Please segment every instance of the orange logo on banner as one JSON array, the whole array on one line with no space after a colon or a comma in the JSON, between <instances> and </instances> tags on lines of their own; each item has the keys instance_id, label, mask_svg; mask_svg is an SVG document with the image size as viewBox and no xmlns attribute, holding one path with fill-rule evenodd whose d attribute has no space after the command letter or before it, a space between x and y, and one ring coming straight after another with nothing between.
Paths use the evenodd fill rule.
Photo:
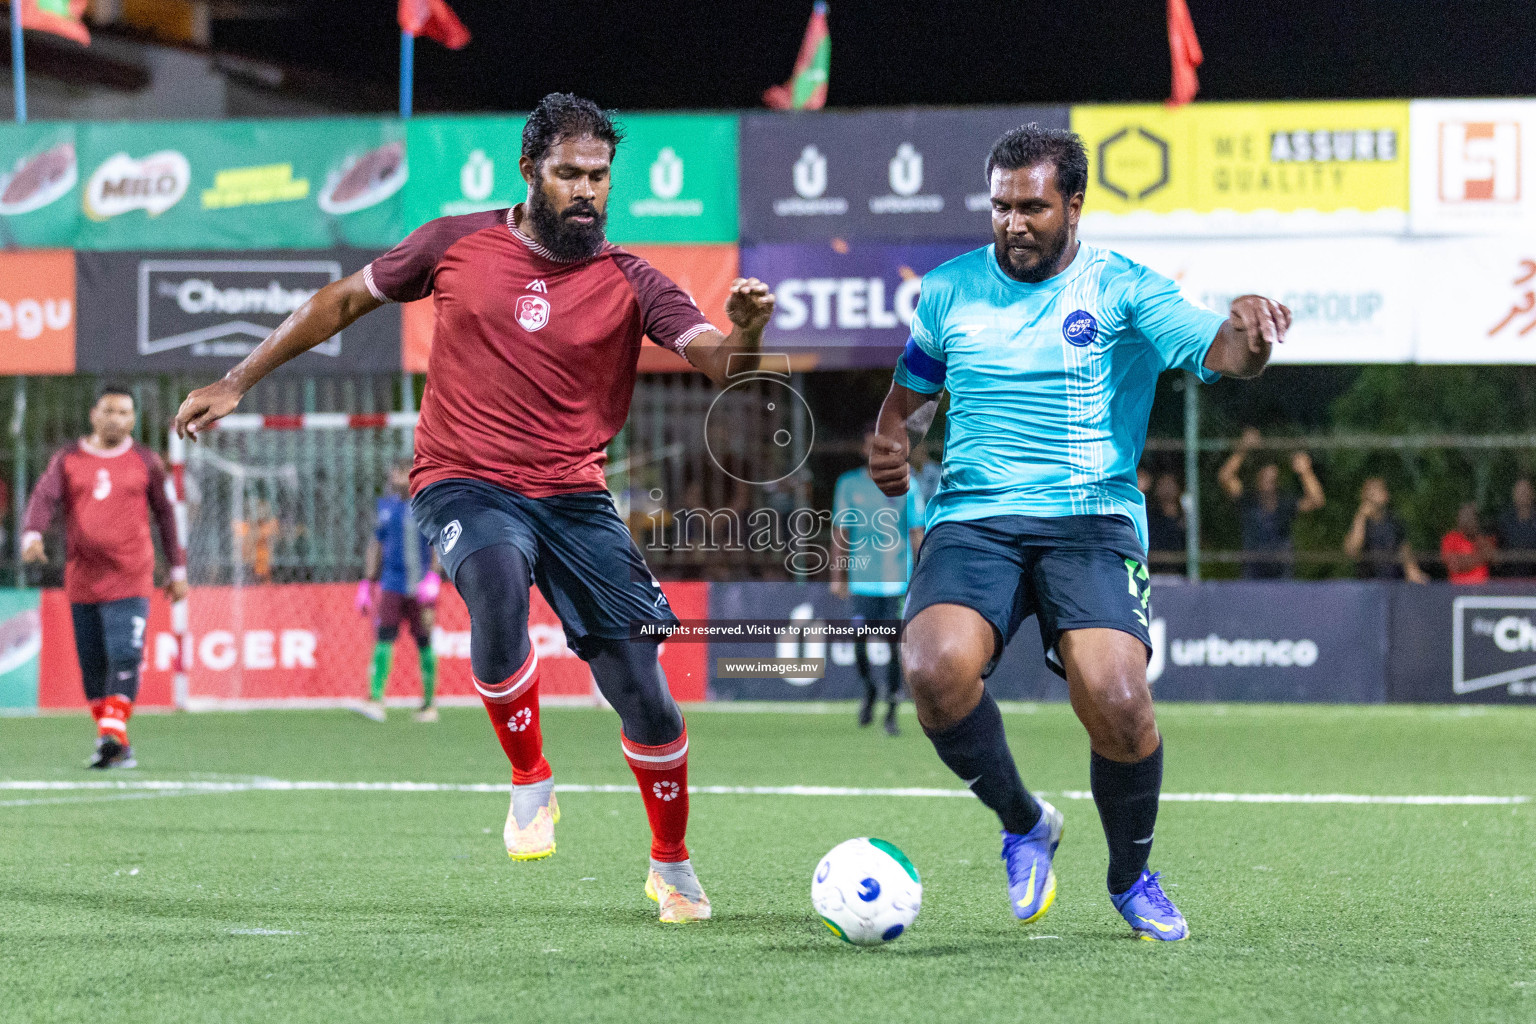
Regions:
<instances>
[{"instance_id":1,"label":"orange logo on banner","mask_svg":"<svg viewBox=\"0 0 1536 1024\"><path fill-rule=\"evenodd\" d=\"M739 274L739 249L733 244L711 245L627 245L623 247L648 261L690 295L709 321L728 334L731 327L723 309L731 281ZM434 316L431 297L402 306L402 365L406 373L426 373L432 342ZM658 346L647 344L641 350L637 368L642 372L692 371L685 360Z\"/></svg>"},{"instance_id":2,"label":"orange logo on banner","mask_svg":"<svg viewBox=\"0 0 1536 1024\"><path fill-rule=\"evenodd\" d=\"M1448 203L1471 202L1517 203L1521 197L1521 124L1517 121L1474 123L1441 123L1440 128L1440 199Z\"/></svg>"},{"instance_id":3,"label":"orange logo on banner","mask_svg":"<svg viewBox=\"0 0 1536 1024\"><path fill-rule=\"evenodd\" d=\"M0 374L72 374L75 369L75 265L73 252L68 250L0 251Z\"/></svg>"}]
</instances>

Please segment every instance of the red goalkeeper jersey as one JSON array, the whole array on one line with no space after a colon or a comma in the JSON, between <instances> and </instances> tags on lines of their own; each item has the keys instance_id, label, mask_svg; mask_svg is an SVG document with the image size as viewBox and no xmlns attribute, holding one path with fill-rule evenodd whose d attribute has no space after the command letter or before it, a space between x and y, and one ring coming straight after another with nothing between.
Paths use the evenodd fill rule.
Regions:
<instances>
[{"instance_id":1,"label":"red goalkeeper jersey","mask_svg":"<svg viewBox=\"0 0 1536 1024\"><path fill-rule=\"evenodd\" d=\"M365 269L364 279L376 299L403 302L434 296L433 344L415 441L412 493L444 479L469 478L500 485L529 497L605 489L605 448L626 420L634 390L638 350L645 336L679 354L697 336L714 329L689 296L642 258L610 244L585 259L562 261L521 231L513 209L431 220Z\"/></svg>"},{"instance_id":2,"label":"red goalkeeper jersey","mask_svg":"<svg viewBox=\"0 0 1536 1024\"><path fill-rule=\"evenodd\" d=\"M40 534L48 529L58 508L63 507L66 530L65 591L71 603L100 603L132 597L148 597L154 588L155 553L150 531L153 518L174 575L185 579L186 555L179 542L170 481L159 455L129 438L112 450L96 449L83 440L56 453L32 493L25 516L23 531Z\"/></svg>"}]
</instances>

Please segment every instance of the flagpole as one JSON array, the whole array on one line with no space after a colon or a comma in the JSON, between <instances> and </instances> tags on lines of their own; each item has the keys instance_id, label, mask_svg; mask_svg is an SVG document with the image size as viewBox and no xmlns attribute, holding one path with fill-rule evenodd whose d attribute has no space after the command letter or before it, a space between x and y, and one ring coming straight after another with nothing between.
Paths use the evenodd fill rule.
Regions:
<instances>
[{"instance_id":1,"label":"flagpole","mask_svg":"<svg viewBox=\"0 0 1536 1024\"><path fill-rule=\"evenodd\" d=\"M414 37L410 32L402 30L401 37L400 79L399 96L400 118L409 119L412 115L413 89Z\"/></svg>"},{"instance_id":2,"label":"flagpole","mask_svg":"<svg viewBox=\"0 0 1536 1024\"><path fill-rule=\"evenodd\" d=\"M25 0L11 0L11 40L13 71L14 109L16 123L25 123L27 119L24 56L24 46L21 5Z\"/></svg>"}]
</instances>

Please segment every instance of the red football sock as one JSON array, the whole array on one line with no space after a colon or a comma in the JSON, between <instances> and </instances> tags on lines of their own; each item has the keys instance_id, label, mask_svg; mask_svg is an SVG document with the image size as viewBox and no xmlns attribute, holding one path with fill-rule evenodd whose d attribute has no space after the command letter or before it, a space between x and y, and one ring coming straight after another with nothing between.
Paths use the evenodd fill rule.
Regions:
<instances>
[{"instance_id":1,"label":"red football sock","mask_svg":"<svg viewBox=\"0 0 1536 1024\"><path fill-rule=\"evenodd\" d=\"M102 700L100 713L97 717L98 735L112 735L120 744L128 745L127 724L133 709L133 702L123 695L112 694Z\"/></svg>"},{"instance_id":2,"label":"red football sock","mask_svg":"<svg viewBox=\"0 0 1536 1024\"><path fill-rule=\"evenodd\" d=\"M99 723L103 710L105 698L99 698L88 701L88 704L93 722Z\"/></svg>"},{"instance_id":3,"label":"red football sock","mask_svg":"<svg viewBox=\"0 0 1536 1024\"><path fill-rule=\"evenodd\" d=\"M639 784L653 836L651 857L660 862L678 862L690 858L684 842L689 810L687 771L687 735L685 726L682 735L672 743L656 746L646 746L634 743L621 734L621 748Z\"/></svg>"},{"instance_id":4,"label":"red football sock","mask_svg":"<svg viewBox=\"0 0 1536 1024\"><path fill-rule=\"evenodd\" d=\"M498 684L490 685L475 678L475 686L483 701L498 739L512 766L512 782L521 785L542 781L551 777L552 769L543 755L539 711L537 658L531 649L527 659L512 675Z\"/></svg>"}]
</instances>

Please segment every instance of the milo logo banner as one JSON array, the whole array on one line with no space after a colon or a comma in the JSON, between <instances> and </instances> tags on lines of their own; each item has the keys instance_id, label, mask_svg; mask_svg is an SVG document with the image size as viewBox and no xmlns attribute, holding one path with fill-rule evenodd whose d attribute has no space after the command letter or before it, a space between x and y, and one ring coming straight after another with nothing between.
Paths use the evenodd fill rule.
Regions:
<instances>
[{"instance_id":1,"label":"milo logo banner","mask_svg":"<svg viewBox=\"0 0 1536 1024\"><path fill-rule=\"evenodd\" d=\"M635 115L619 118L626 136L615 157L607 233L617 243L731 243L737 241L736 178L737 118L730 115ZM435 218L509 206L526 198L526 187L519 170L523 116L511 117L455 117L414 119L407 127L413 174L404 202L408 229Z\"/></svg>"},{"instance_id":2,"label":"milo logo banner","mask_svg":"<svg viewBox=\"0 0 1536 1024\"><path fill-rule=\"evenodd\" d=\"M73 124L45 123L24 125L0 124L0 248L23 247L67 248L73 246L80 217L79 172L76 149L76 128Z\"/></svg>"},{"instance_id":3,"label":"milo logo banner","mask_svg":"<svg viewBox=\"0 0 1536 1024\"><path fill-rule=\"evenodd\" d=\"M78 186L72 190L76 248L103 250L199 248L296 249L350 246L381 248L394 244L403 233L400 193L409 177L403 130L398 122L375 119L332 119L309 121L250 121L80 125L77 130ZM63 189L62 157L57 155L48 170L62 176L55 187ZM42 153L61 153L59 142Z\"/></svg>"}]
</instances>

